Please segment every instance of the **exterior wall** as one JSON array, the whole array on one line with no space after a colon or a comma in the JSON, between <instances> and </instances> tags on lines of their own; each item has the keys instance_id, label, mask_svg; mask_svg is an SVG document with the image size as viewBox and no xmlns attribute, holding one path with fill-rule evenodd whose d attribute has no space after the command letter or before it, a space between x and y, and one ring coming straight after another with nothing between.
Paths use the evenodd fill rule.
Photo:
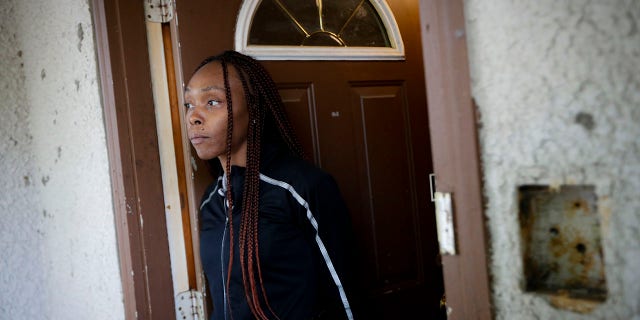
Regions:
<instances>
[{"instance_id":1,"label":"exterior wall","mask_svg":"<svg viewBox=\"0 0 640 320\"><path fill-rule=\"evenodd\" d=\"M99 89L91 12L87 0L38 1L34 0L2 0L0 4L0 149L0 281L0 319L124 319L124 309L119 269L104 123Z\"/></svg>"},{"instance_id":2,"label":"exterior wall","mask_svg":"<svg viewBox=\"0 0 640 320\"><path fill-rule=\"evenodd\" d=\"M640 2L633 0L585 1L530 0L526 1L500 0L495 1L465 0L465 10L473 95L478 107L484 191L491 250L492 295L497 319L640 319L640 140ZM525 184L543 184L554 186L565 184L583 184L595 186L605 262L608 300L590 312L580 313L555 307L542 295L524 292L522 253L518 215L518 186Z\"/></svg>"}]
</instances>

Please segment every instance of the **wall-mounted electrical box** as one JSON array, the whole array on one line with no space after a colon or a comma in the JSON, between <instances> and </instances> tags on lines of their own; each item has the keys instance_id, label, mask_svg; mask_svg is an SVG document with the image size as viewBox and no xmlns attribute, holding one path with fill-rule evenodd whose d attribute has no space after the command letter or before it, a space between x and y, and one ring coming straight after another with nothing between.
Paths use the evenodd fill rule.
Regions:
<instances>
[{"instance_id":1,"label":"wall-mounted electrical box","mask_svg":"<svg viewBox=\"0 0 640 320\"><path fill-rule=\"evenodd\" d=\"M590 185L565 185L555 188L539 185L526 185L519 187L519 214L523 247L523 257L525 290L531 292L561 295L568 298L593 301L605 301L607 294L599 214L597 210L597 198L594 187Z\"/></svg>"}]
</instances>

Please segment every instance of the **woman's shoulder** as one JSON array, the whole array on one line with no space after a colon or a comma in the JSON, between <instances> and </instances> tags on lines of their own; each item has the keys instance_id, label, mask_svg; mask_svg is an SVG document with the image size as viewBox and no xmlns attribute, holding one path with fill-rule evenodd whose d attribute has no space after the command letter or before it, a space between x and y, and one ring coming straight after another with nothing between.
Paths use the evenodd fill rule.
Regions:
<instances>
[{"instance_id":1,"label":"woman's shoulder","mask_svg":"<svg viewBox=\"0 0 640 320\"><path fill-rule=\"evenodd\" d=\"M286 183L298 189L311 189L324 182L334 180L328 172L309 161L294 156L284 155L277 159L263 171L263 176Z\"/></svg>"}]
</instances>

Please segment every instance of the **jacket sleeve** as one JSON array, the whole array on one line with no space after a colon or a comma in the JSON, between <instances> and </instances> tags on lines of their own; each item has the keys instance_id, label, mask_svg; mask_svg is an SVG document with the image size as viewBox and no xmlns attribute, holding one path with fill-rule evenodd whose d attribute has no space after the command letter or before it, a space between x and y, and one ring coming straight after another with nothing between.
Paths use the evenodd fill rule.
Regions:
<instances>
[{"instance_id":1,"label":"jacket sleeve","mask_svg":"<svg viewBox=\"0 0 640 320\"><path fill-rule=\"evenodd\" d=\"M317 319L357 319L360 296L355 275L355 240L350 215L336 182L330 175L325 174L310 188L309 201L309 209L317 225L317 230L312 230L318 249L318 261L321 272L320 277L322 312Z\"/></svg>"}]
</instances>

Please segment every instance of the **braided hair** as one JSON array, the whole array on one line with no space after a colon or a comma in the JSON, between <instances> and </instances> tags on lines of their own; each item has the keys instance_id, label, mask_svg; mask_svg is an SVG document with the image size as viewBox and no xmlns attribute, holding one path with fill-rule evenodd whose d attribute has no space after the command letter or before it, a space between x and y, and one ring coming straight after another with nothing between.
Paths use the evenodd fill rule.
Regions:
<instances>
[{"instance_id":1,"label":"braided hair","mask_svg":"<svg viewBox=\"0 0 640 320\"><path fill-rule=\"evenodd\" d=\"M242 199L242 209L238 245L245 297L252 313L257 319L269 319L268 313L278 318L270 307L264 287L260 265L258 235L260 164L261 146L263 141L278 144L286 148L294 155L303 157L302 148L284 111L282 100L275 84L267 71L259 62L252 58L234 51L226 51L221 54L204 59L193 74L209 63L216 62L222 66L227 107L226 165L225 172L230 175L233 123L231 89L229 82L229 65L236 69L243 89L249 116L249 123L247 135L247 153L244 188ZM231 179L226 179L226 196L228 203L228 220L233 231L233 221L232 217L233 199L231 189ZM234 232L230 232L230 254L225 290L228 294L234 254ZM220 174L222 169L219 161L215 158L208 161L210 169Z\"/></svg>"}]
</instances>

